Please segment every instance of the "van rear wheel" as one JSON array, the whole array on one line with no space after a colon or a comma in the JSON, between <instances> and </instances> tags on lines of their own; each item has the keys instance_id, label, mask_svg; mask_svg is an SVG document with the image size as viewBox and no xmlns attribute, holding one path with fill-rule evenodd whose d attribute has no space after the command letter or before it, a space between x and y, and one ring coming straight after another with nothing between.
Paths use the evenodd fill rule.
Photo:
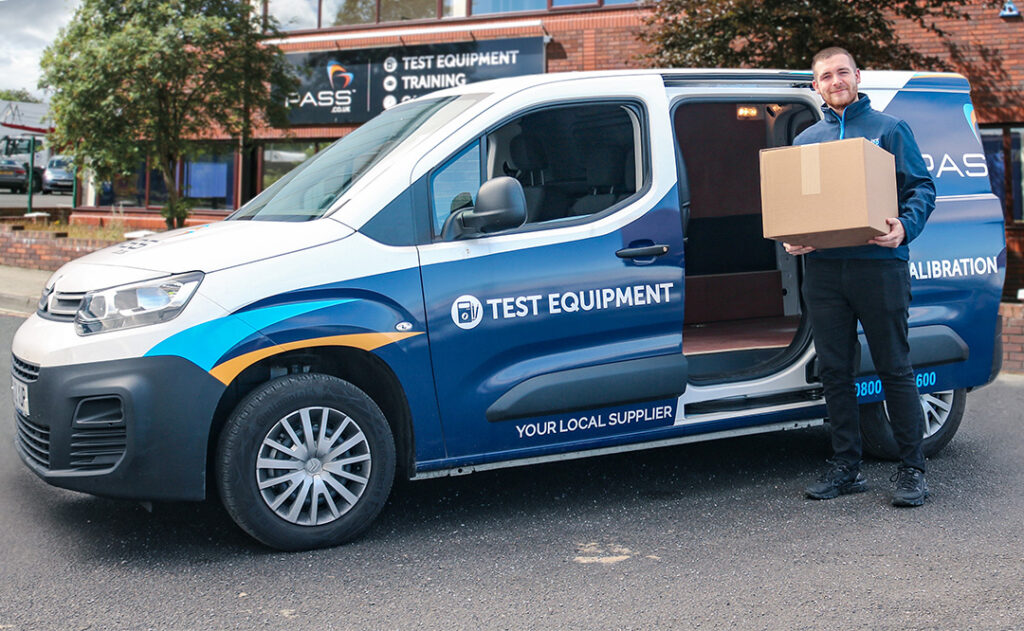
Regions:
<instances>
[{"instance_id":1,"label":"van rear wheel","mask_svg":"<svg viewBox=\"0 0 1024 631\"><path fill-rule=\"evenodd\" d=\"M216 461L217 482L223 504L234 521L250 535L269 546L283 550L303 550L343 544L361 534L381 511L391 490L395 467L395 449L392 435L384 415L370 397L348 382L323 374L295 374L269 381L242 400L229 418L219 440Z\"/></svg>"},{"instance_id":2,"label":"van rear wheel","mask_svg":"<svg viewBox=\"0 0 1024 631\"><path fill-rule=\"evenodd\" d=\"M946 446L958 430L964 413L967 394L965 388L931 393L922 393L920 396L925 418L925 424L922 447L925 457L934 456ZM869 455L884 460L899 460L899 448L893 435L887 408L883 402L861 405L860 412L863 450Z\"/></svg>"}]
</instances>

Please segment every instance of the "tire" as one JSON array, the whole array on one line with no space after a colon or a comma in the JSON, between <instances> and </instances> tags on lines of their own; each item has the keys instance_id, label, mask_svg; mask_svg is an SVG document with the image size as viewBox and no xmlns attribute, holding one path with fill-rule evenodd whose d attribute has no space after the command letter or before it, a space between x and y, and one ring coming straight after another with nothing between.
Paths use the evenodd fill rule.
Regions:
<instances>
[{"instance_id":1,"label":"tire","mask_svg":"<svg viewBox=\"0 0 1024 631\"><path fill-rule=\"evenodd\" d=\"M931 393L921 394L921 401L925 414L925 427L922 449L925 457L932 457L941 451L951 440L959 428L965 408L967 394L965 388ZM884 402L863 404L860 411L863 450L873 457L884 460L899 460L899 451Z\"/></svg>"},{"instance_id":2,"label":"tire","mask_svg":"<svg viewBox=\"0 0 1024 631\"><path fill-rule=\"evenodd\" d=\"M393 437L385 416L371 398L350 383L324 374L307 373L286 376L267 382L245 397L234 410L221 433L216 454L216 479L221 500L232 519L251 536L270 547L288 551L306 550L342 544L360 535L378 515L388 498L394 478L396 456ZM271 461L280 461L281 467L266 467Z\"/></svg>"}]
</instances>

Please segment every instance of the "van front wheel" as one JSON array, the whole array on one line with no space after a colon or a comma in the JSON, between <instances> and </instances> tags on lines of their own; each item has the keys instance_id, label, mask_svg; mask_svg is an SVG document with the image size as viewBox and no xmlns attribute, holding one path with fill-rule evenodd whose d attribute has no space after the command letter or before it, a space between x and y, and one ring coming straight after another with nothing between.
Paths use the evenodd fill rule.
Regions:
<instances>
[{"instance_id":1,"label":"van front wheel","mask_svg":"<svg viewBox=\"0 0 1024 631\"><path fill-rule=\"evenodd\" d=\"M216 460L217 483L224 506L235 522L245 531L266 545L283 550L302 550L339 545L360 535L380 512L391 490L395 467L395 449L392 434L383 413L370 397L348 382L326 375L309 373L285 376L264 384L242 400L231 415L219 439Z\"/></svg>"},{"instance_id":2,"label":"van front wheel","mask_svg":"<svg viewBox=\"0 0 1024 631\"><path fill-rule=\"evenodd\" d=\"M944 448L957 432L964 413L967 394L965 388L931 393L922 393L920 397L925 419L922 449L925 457L932 457ZM883 402L860 405L860 412L863 450L870 455L883 460L899 460L899 448L893 435L887 408Z\"/></svg>"}]
</instances>

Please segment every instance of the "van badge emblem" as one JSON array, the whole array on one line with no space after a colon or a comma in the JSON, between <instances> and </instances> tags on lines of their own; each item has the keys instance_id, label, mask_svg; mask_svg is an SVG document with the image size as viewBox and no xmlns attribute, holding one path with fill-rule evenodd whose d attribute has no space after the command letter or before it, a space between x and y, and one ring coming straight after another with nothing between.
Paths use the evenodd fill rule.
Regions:
<instances>
[{"instance_id":1,"label":"van badge emblem","mask_svg":"<svg viewBox=\"0 0 1024 631\"><path fill-rule=\"evenodd\" d=\"M481 322L483 314L482 304L475 296L469 295L462 295L455 299L451 308L451 317L456 326L465 330L473 329Z\"/></svg>"}]
</instances>

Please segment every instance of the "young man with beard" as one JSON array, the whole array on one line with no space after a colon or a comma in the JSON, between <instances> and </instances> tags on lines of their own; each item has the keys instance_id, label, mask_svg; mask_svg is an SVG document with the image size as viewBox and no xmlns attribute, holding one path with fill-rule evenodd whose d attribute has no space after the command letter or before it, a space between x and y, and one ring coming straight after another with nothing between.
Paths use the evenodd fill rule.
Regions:
<instances>
[{"instance_id":1,"label":"young man with beard","mask_svg":"<svg viewBox=\"0 0 1024 631\"><path fill-rule=\"evenodd\" d=\"M868 96L857 93L861 75L850 52L834 46L817 53L812 62L813 86L823 99L824 118L800 134L793 143L799 145L863 137L895 155L899 217L886 219L890 231L859 246L820 250L796 244L784 244L789 254L806 255L803 291L809 314L831 428L833 460L819 480L805 489L808 498L829 499L866 490L867 483L860 471L862 457L859 410L854 383L858 320L862 324L876 370L883 385L893 433L899 446L901 462L893 480L896 484L892 502L896 506L921 506L928 495L922 446L924 417L909 356L908 333L908 310L910 299L909 252L907 244L919 235L935 205L935 188L908 123L872 109Z\"/></svg>"}]
</instances>

